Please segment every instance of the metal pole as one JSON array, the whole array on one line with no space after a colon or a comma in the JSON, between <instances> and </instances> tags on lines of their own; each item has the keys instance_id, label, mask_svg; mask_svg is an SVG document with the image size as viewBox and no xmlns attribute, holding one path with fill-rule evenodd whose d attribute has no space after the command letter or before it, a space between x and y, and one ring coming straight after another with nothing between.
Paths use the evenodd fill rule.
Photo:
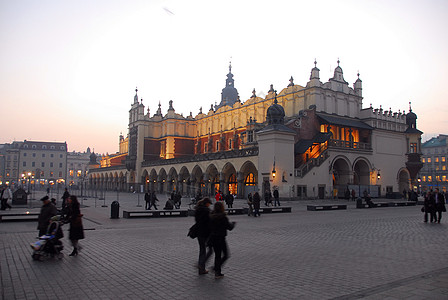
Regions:
<instances>
[{"instance_id":1,"label":"metal pole","mask_svg":"<svg viewBox=\"0 0 448 300\"><path fill-rule=\"evenodd\" d=\"M137 192L137 194L138 202L137 207L142 207L142 205L140 205L140 201L139 203L140 197L139 198L140 194L140 193Z\"/></svg>"}]
</instances>

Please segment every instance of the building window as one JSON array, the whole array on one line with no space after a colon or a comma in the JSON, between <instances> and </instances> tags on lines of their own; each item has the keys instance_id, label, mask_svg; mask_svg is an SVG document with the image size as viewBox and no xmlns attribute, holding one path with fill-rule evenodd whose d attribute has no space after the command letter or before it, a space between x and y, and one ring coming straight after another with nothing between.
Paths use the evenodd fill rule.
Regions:
<instances>
[{"instance_id":1,"label":"building window","mask_svg":"<svg viewBox=\"0 0 448 300\"><path fill-rule=\"evenodd\" d=\"M219 141L216 141L216 151L217 151L221 150L219 148Z\"/></svg>"},{"instance_id":2,"label":"building window","mask_svg":"<svg viewBox=\"0 0 448 300\"><path fill-rule=\"evenodd\" d=\"M24 148L28 148L28 144L27 146L25 143Z\"/></svg>"},{"instance_id":3,"label":"building window","mask_svg":"<svg viewBox=\"0 0 448 300\"><path fill-rule=\"evenodd\" d=\"M32 145L32 149L36 149L38 147L36 145Z\"/></svg>"},{"instance_id":4,"label":"building window","mask_svg":"<svg viewBox=\"0 0 448 300\"><path fill-rule=\"evenodd\" d=\"M432 182L432 176L430 175L426 178L428 178L428 182Z\"/></svg>"},{"instance_id":5,"label":"building window","mask_svg":"<svg viewBox=\"0 0 448 300\"><path fill-rule=\"evenodd\" d=\"M69 170L69 176L73 177L74 171L73 170Z\"/></svg>"},{"instance_id":6,"label":"building window","mask_svg":"<svg viewBox=\"0 0 448 300\"><path fill-rule=\"evenodd\" d=\"M41 165L41 167L45 167L45 162L42 162Z\"/></svg>"},{"instance_id":7,"label":"building window","mask_svg":"<svg viewBox=\"0 0 448 300\"><path fill-rule=\"evenodd\" d=\"M65 148L66 147L62 146L61 145L60 150L65 150Z\"/></svg>"},{"instance_id":8,"label":"building window","mask_svg":"<svg viewBox=\"0 0 448 300\"><path fill-rule=\"evenodd\" d=\"M45 176L44 173L45 175L44 171L41 171L40 175L41 173L41 178Z\"/></svg>"},{"instance_id":9,"label":"building window","mask_svg":"<svg viewBox=\"0 0 448 300\"><path fill-rule=\"evenodd\" d=\"M50 149L55 149L55 146L50 146Z\"/></svg>"},{"instance_id":10,"label":"building window","mask_svg":"<svg viewBox=\"0 0 448 300\"><path fill-rule=\"evenodd\" d=\"M446 175L443 175L442 177L442 181L446 181Z\"/></svg>"},{"instance_id":11,"label":"building window","mask_svg":"<svg viewBox=\"0 0 448 300\"><path fill-rule=\"evenodd\" d=\"M426 182L426 176L422 176L422 181Z\"/></svg>"},{"instance_id":12,"label":"building window","mask_svg":"<svg viewBox=\"0 0 448 300\"><path fill-rule=\"evenodd\" d=\"M248 143L252 143L253 141L253 131L248 131L248 135L247 140Z\"/></svg>"},{"instance_id":13,"label":"building window","mask_svg":"<svg viewBox=\"0 0 448 300\"><path fill-rule=\"evenodd\" d=\"M229 189L229 193L234 195L237 194L237 182L236 175L234 174L232 174L229 179L228 185Z\"/></svg>"},{"instance_id":14,"label":"building window","mask_svg":"<svg viewBox=\"0 0 448 300\"><path fill-rule=\"evenodd\" d=\"M35 157L36 157L36 153L32 153L32 156Z\"/></svg>"},{"instance_id":15,"label":"building window","mask_svg":"<svg viewBox=\"0 0 448 300\"><path fill-rule=\"evenodd\" d=\"M50 162L50 167L53 167L53 162Z\"/></svg>"},{"instance_id":16,"label":"building window","mask_svg":"<svg viewBox=\"0 0 448 300\"><path fill-rule=\"evenodd\" d=\"M59 168L62 168L62 163L59 163Z\"/></svg>"},{"instance_id":17,"label":"building window","mask_svg":"<svg viewBox=\"0 0 448 300\"><path fill-rule=\"evenodd\" d=\"M439 157L436 157L435 160L436 163L440 162L439 161Z\"/></svg>"},{"instance_id":18,"label":"building window","mask_svg":"<svg viewBox=\"0 0 448 300\"><path fill-rule=\"evenodd\" d=\"M53 171L50 172L50 177L53 177L54 175Z\"/></svg>"},{"instance_id":19,"label":"building window","mask_svg":"<svg viewBox=\"0 0 448 300\"><path fill-rule=\"evenodd\" d=\"M228 146L229 150L233 149L232 148L232 139L229 139Z\"/></svg>"},{"instance_id":20,"label":"building window","mask_svg":"<svg viewBox=\"0 0 448 300\"><path fill-rule=\"evenodd\" d=\"M253 173L249 173L246 177L245 181L245 185L248 186L252 186L256 185L255 177Z\"/></svg>"},{"instance_id":21,"label":"building window","mask_svg":"<svg viewBox=\"0 0 448 300\"><path fill-rule=\"evenodd\" d=\"M442 162L446 162L446 157L444 155L442 158Z\"/></svg>"},{"instance_id":22,"label":"building window","mask_svg":"<svg viewBox=\"0 0 448 300\"><path fill-rule=\"evenodd\" d=\"M43 153L42 155L43 159L45 157L45 153Z\"/></svg>"},{"instance_id":23,"label":"building window","mask_svg":"<svg viewBox=\"0 0 448 300\"><path fill-rule=\"evenodd\" d=\"M60 154L60 158L63 158L63 156L64 155Z\"/></svg>"},{"instance_id":24,"label":"building window","mask_svg":"<svg viewBox=\"0 0 448 300\"><path fill-rule=\"evenodd\" d=\"M27 155L26 151L24 154L23 152L23 156L26 157Z\"/></svg>"},{"instance_id":25,"label":"building window","mask_svg":"<svg viewBox=\"0 0 448 300\"><path fill-rule=\"evenodd\" d=\"M422 162L425 163L426 159L424 158L422 158Z\"/></svg>"},{"instance_id":26,"label":"building window","mask_svg":"<svg viewBox=\"0 0 448 300\"><path fill-rule=\"evenodd\" d=\"M35 162L32 162L32 167L35 167Z\"/></svg>"},{"instance_id":27,"label":"building window","mask_svg":"<svg viewBox=\"0 0 448 300\"><path fill-rule=\"evenodd\" d=\"M62 171L59 171L59 176L61 179L62 175Z\"/></svg>"},{"instance_id":28,"label":"building window","mask_svg":"<svg viewBox=\"0 0 448 300\"><path fill-rule=\"evenodd\" d=\"M411 143L410 146L410 153L417 153L417 144L415 143Z\"/></svg>"},{"instance_id":29,"label":"building window","mask_svg":"<svg viewBox=\"0 0 448 300\"><path fill-rule=\"evenodd\" d=\"M53 152L51 155L50 153L50 157L53 158L54 156Z\"/></svg>"},{"instance_id":30,"label":"building window","mask_svg":"<svg viewBox=\"0 0 448 300\"><path fill-rule=\"evenodd\" d=\"M26 162L24 160L23 165L23 167L26 167Z\"/></svg>"},{"instance_id":31,"label":"building window","mask_svg":"<svg viewBox=\"0 0 448 300\"><path fill-rule=\"evenodd\" d=\"M44 145L43 144L42 149L47 149L47 147L48 146Z\"/></svg>"},{"instance_id":32,"label":"building window","mask_svg":"<svg viewBox=\"0 0 448 300\"><path fill-rule=\"evenodd\" d=\"M429 156L427 159L428 164L429 163L431 163L431 158Z\"/></svg>"}]
</instances>

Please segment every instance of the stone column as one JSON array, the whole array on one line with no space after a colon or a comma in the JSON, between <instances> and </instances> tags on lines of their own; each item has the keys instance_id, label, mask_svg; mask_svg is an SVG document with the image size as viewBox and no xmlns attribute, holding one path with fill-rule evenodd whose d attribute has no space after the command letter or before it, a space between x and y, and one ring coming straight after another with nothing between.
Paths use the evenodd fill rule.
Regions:
<instances>
[{"instance_id":1,"label":"stone column","mask_svg":"<svg viewBox=\"0 0 448 300\"><path fill-rule=\"evenodd\" d=\"M237 198L244 198L244 174L241 172L237 172Z\"/></svg>"}]
</instances>

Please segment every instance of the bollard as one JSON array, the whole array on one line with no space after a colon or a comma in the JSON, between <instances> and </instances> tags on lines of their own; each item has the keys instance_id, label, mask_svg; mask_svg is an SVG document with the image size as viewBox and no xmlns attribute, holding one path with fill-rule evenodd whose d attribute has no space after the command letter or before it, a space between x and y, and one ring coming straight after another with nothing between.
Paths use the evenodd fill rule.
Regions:
<instances>
[{"instance_id":1,"label":"bollard","mask_svg":"<svg viewBox=\"0 0 448 300\"><path fill-rule=\"evenodd\" d=\"M119 206L120 206L118 201L113 201L111 205L111 219L118 219L119 217Z\"/></svg>"}]
</instances>

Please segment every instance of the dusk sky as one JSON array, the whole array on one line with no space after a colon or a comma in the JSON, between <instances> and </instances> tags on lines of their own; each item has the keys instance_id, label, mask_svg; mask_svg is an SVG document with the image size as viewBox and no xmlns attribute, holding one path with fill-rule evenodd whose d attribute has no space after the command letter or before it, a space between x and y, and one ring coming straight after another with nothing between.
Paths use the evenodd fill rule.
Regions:
<instances>
[{"instance_id":1,"label":"dusk sky","mask_svg":"<svg viewBox=\"0 0 448 300\"><path fill-rule=\"evenodd\" d=\"M0 63L1 143L26 140L68 142L69 151L84 151L88 146L100 154L117 152L120 132L127 134L128 114L137 86L139 96L152 115L157 111L159 100L164 115L171 99L177 113L196 116L201 108L207 113L211 104L219 103L231 59L236 88L242 102L248 100L255 88L258 94L267 94L271 83L280 93L293 75L295 84L306 86L316 58L321 81L325 82L331 77L339 59L346 80L352 87L359 71L363 84L363 107L391 109L395 112L409 110L409 101L418 117L417 127L424 132L423 141L439 134L447 134L448 91L445 87L448 77L448 1L259 1L165 1L141 0L117 1L113 0L67 1L0 1Z\"/></svg>"}]
</instances>

